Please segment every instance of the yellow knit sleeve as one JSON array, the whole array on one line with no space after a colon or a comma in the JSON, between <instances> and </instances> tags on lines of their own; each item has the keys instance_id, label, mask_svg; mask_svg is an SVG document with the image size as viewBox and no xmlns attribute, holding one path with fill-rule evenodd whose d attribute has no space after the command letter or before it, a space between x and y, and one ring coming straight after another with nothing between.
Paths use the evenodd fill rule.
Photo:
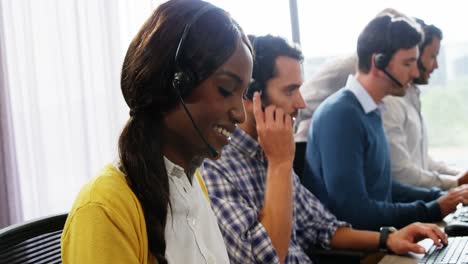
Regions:
<instances>
[{"instance_id":1,"label":"yellow knit sleeve","mask_svg":"<svg viewBox=\"0 0 468 264\"><path fill-rule=\"evenodd\" d=\"M123 223L120 219L98 204L88 204L77 210L67 221L62 238L62 260L64 264L93 263L147 263L147 256L141 256L139 245L139 240L129 224Z\"/></svg>"}]
</instances>

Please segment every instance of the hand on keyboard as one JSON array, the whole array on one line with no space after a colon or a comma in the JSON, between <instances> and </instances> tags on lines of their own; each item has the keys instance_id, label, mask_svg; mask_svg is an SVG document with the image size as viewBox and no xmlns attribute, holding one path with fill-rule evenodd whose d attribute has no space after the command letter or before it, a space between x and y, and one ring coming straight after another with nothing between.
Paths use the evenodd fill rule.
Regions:
<instances>
[{"instance_id":1,"label":"hand on keyboard","mask_svg":"<svg viewBox=\"0 0 468 264\"><path fill-rule=\"evenodd\" d=\"M468 205L468 185L466 184L461 186L454 188L450 190L444 195L437 199L441 209L441 216L442 218L455 211L456 207L460 202L464 205Z\"/></svg>"},{"instance_id":2,"label":"hand on keyboard","mask_svg":"<svg viewBox=\"0 0 468 264\"><path fill-rule=\"evenodd\" d=\"M462 172L455 176L458 178L458 183L459 185L468 184L468 171L463 171L465 172Z\"/></svg>"},{"instance_id":3,"label":"hand on keyboard","mask_svg":"<svg viewBox=\"0 0 468 264\"><path fill-rule=\"evenodd\" d=\"M387 248L397 254L404 254L410 252L418 253L420 254L425 253L425 248L416 243L426 238L429 238L433 240L435 245L440 247L447 244L448 242L446 235L440 230L438 226L433 224L413 223L389 235L387 242Z\"/></svg>"}]
</instances>

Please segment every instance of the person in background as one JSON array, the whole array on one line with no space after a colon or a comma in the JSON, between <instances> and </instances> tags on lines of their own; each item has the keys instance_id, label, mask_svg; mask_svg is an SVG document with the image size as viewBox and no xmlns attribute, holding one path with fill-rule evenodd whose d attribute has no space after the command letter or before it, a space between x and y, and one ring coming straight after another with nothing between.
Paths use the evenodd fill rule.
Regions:
<instances>
[{"instance_id":1,"label":"person in background","mask_svg":"<svg viewBox=\"0 0 468 264\"><path fill-rule=\"evenodd\" d=\"M459 203L468 204L468 188L465 184L446 193L437 188L428 189L406 185L392 179L390 158L387 140L382 124L383 98L387 96L403 96L414 78L420 77L417 62L419 53L418 46L423 39L423 35L419 26L414 21L407 18L386 15L377 17L370 21L361 33L357 41L358 71L355 76L349 76L345 87L325 100L318 108L314 114L308 136L304 174L304 183L338 219L350 222L355 228L377 230L382 226L392 226L401 227L414 222L432 222L439 221L448 214L454 211Z\"/></svg>"},{"instance_id":2,"label":"person in background","mask_svg":"<svg viewBox=\"0 0 468 264\"><path fill-rule=\"evenodd\" d=\"M206 2L198 1L171 0L160 5L144 24L131 43L124 60L121 76L121 89L126 102L130 108L130 117L120 136L118 160L106 166L82 188L67 219L62 236L62 263L198 263L229 263L225 244L208 199L203 192L204 186L196 169L206 157L215 158L221 154L222 147L228 143L228 134L234 130L236 124L244 121L245 117L241 98L250 81L253 61L250 43L237 23L224 11Z\"/></svg>"},{"instance_id":3,"label":"person in background","mask_svg":"<svg viewBox=\"0 0 468 264\"><path fill-rule=\"evenodd\" d=\"M309 247L366 250L388 249L400 254L412 251L421 253L425 250L414 242L429 236L438 245L447 242L445 236L434 224L413 224L393 233L389 234L393 229L383 228L382 233L354 230L348 223L337 220L300 182L292 168L294 155L293 124L292 118L306 105L298 89L303 82L301 70L302 52L279 37L269 35L259 37L249 36L254 48L254 59L253 78L245 97L246 120L230 136L231 140L218 160L205 160L203 167L203 174L214 211L216 215L226 243L231 263L312 263L306 251Z\"/></svg>"},{"instance_id":4,"label":"person in background","mask_svg":"<svg viewBox=\"0 0 468 264\"><path fill-rule=\"evenodd\" d=\"M294 163L294 170L302 180L304 165L305 152L307 143L307 136L313 114L321 103L327 98L334 93L345 86L348 76L353 75L357 72L357 63L358 61L357 54L353 53L348 55L335 58L325 64L308 80L300 87L300 91L306 103L306 108L300 110L295 123L295 131L296 153ZM390 15L395 17L406 16L394 8L385 8L375 16Z\"/></svg>"},{"instance_id":5,"label":"person in background","mask_svg":"<svg viewBox=\"0 0 468 264\"><path fill-rule=\"evenodd\" d=\"M424 34L424 39L419 46L419 51L420 55L418 59L419 77L415 78L412 83L408 88L404 97L398 97L388 96L384 100L387 109L383 113L382 118L390 149L392 173L393 178L403 183L421 187L439 187L444 190L447 190L468 183L468 171L461 171L448 167L444 163L433 160L428 153L428 136L424 120L421 111L421 105L419 85L428 85L430 77L434 70L438 68L438 63L437 58L439 53L441 41L443 36L442 31L434 25L427 25L421 19L416 19L423 30Z\"/></svg>"}]
</instances>

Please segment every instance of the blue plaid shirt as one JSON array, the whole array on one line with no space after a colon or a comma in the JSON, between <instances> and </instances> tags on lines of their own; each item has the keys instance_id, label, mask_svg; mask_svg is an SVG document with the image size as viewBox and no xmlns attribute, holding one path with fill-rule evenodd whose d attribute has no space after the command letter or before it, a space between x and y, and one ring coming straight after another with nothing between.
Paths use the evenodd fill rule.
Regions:
<instances>
[{"instance_id":1,"label":"blue plaid shirt","mask_svg":"<svg viewBox=\"0 0 468 264\"><path fill-rule=\"evenodd\" d=\"M215 161L206 160L203 165L202 172L211 201L212 207L218 219L219 225L223 234L231 263L280 263L270 238L266 230L259 220L259 215L263 207L267 169L267 162L259 143L238 127L231 137L230 143L224 148L220 159ZM298 177L294 173L293 184L293 193L294 197L292 234L285 263L313 263L303 251L313 245L317 247L328 248L338 226L350 226L346 223L338 221L319 201L316 197L301 184Z\"/></svg>"}]
</instances>

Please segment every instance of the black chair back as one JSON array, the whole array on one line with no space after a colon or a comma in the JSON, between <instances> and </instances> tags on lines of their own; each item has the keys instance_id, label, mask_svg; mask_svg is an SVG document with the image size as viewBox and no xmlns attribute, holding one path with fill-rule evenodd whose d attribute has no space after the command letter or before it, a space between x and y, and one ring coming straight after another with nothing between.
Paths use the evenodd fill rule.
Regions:
<instances>
[{"instance_id":1,"label":"black chair back","mask_svg":"<svg viewBox=\"0 0 468 264\"><path fill-rule=\"evenodd\" d=\"M68 213L46 217L7 227L0 230L0 264L39 263L61 263L61 235Z\"/></svg>"},{"instance_id":2,"label":"black chair back","mask_svg":"<svg viewBox=\"0 0 468 264\"><path fill-rule=\"evenodd\" d=\"M305 163L305 155L307 143L305 142L296 142L295 153L295 155L293 165L294 171L298 176L302 183L303 180L303 174Z\"/></svg>"}]
</instances>

